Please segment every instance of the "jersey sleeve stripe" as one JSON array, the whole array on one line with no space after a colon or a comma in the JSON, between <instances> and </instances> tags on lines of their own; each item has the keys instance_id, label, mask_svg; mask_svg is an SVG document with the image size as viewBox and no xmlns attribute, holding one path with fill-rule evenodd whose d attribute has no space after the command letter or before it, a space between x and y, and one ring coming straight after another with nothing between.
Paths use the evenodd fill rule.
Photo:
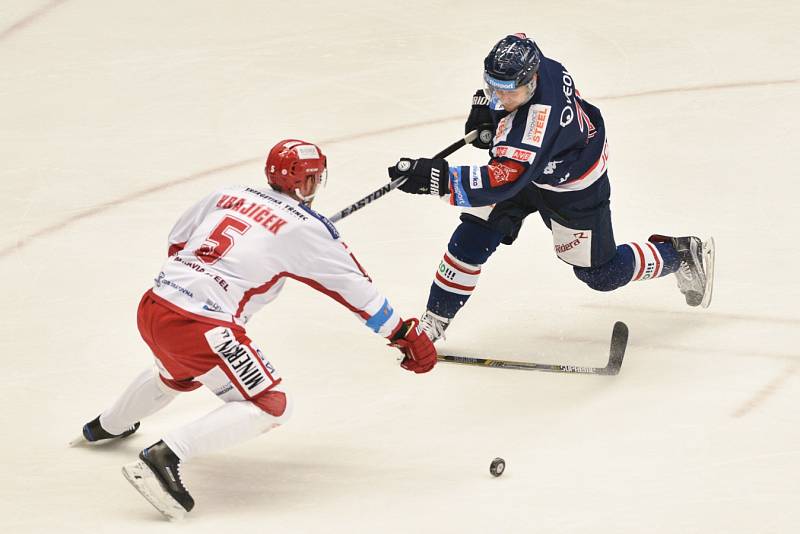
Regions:
<instances>
[{"instance_id":1,"label":"jersey sleeve stripe","mask_svg":"<svg viewBox=\"0 0 800 534\"><path fill-rule=\"evenodd\" d=\"M462 167L458 166L459 167L450 167L449 175L450 177L450 187L451 191L450 200L450 204L466 207L471 207L468 196L464 188L462 181Z\"/></svg>"},{"instance_id":2,"label":"jersey sleeve stripe","mask_svg":"<svg viewBox=\"0 0 800 534\"><path fill-rule=\"evenodd\" d=\"M383 325L394 315L394 311L388 301L388 299L385 299L381 309L366 320L366 326L373 330L374 332L378 333Z\"/></svg>"}]
</instances>

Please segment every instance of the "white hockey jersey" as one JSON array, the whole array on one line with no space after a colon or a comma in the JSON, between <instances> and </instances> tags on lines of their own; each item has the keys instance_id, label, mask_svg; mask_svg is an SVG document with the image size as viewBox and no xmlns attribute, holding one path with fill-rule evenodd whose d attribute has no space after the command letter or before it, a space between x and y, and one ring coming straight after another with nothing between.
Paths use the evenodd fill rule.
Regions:
<instances>
[{"instance_id":1,"label":"white hockey jersey","mask_svg":"<svg viewBox=\"0 0 800 534\"><path fill-rule=\"evenodd\" d=\"M243 325L264 305L276 298L287 278L298 280L335 299L353 312L374 332L388 337L399 324L401 320L341 240L335 227L326 218L290 197L267 188L229 187L213 193L191 208L179 219L169 235L169 258L155 280L154 293L178 309L214 323Z\"/></svg>"}]
</instances>

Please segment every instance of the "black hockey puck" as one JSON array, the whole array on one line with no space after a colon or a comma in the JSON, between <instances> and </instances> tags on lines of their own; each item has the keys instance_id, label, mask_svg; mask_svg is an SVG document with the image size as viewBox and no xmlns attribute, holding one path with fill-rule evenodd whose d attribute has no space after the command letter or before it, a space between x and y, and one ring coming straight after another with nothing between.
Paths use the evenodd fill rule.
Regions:
<instances>
[{"instance_id":1,"label":"black hockey puck","mask_svg":"<svg viewBox=\"0 0 800 534\"><path fill-rule=\"evenodd\" d=\"M498 477L502 475L505 469L505 462L502 458L498 457L491 462L490 467L490 472L494 477Z\"/></svg>"}]
</instances>

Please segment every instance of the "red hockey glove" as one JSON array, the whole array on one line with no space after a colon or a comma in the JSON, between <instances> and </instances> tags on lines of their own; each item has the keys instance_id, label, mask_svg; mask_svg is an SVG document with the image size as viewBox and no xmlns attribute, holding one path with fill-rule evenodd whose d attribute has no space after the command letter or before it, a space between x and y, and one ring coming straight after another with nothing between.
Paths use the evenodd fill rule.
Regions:
<instances>
[{"instance_id":1,"label":"red hockey glove","mask_svg":"<svg viewBox=\"0 0 800 534\"><path fill-rule=\"evenodd\" d=\"M398 329L390 338L390 346L397 348L405 355L400 365L405 369L417 373L424 373L429 371L434 367L437 362L437 355L435 347L426 334L420 329L418 319L413 318L403 322Z\"/></svg>"}]
</instances>

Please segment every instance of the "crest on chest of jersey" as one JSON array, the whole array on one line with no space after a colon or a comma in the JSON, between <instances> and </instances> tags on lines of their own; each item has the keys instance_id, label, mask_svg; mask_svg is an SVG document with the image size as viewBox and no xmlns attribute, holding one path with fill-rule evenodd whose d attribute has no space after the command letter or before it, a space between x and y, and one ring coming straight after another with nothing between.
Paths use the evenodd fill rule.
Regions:
<instances>
[{"instance_id":1,"label":"crest on chest of jersey","mask_svg":"<svg viewBox=\"0 0 800 534\"><path fill-rule=\"evenodd\" d=\"M317 145L297 139L287 139L279 142L271 149L266 159L265 172L269 184L276 190L297 196L302 202L308 202L313 198L318 186L323 183L327 174L327 162L326 157ZM309 178L313 178L313 184L309 189L306 185Z\"/></svg>"}]
</instances>

